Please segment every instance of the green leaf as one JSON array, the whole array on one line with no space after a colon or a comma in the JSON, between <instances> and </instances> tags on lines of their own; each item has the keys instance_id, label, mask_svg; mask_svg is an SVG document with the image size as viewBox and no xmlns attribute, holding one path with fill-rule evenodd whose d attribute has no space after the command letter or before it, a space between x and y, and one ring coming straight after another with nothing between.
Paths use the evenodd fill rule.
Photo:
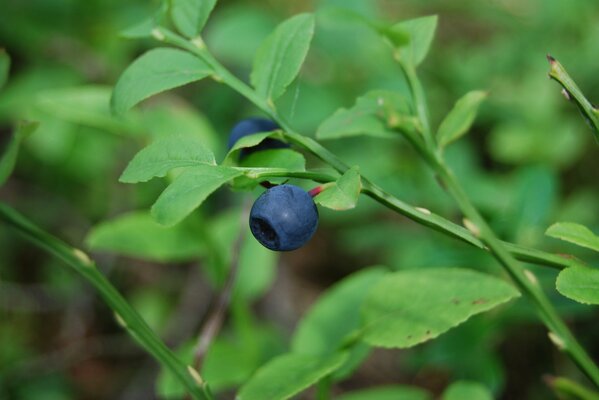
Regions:
<instances>
[{"instance_id":1,"label":"green leaf","mask_svg":"<svg viewBox=\"0 0 599 400\"><path fill-rule=\"evenodd\" d=\"M572 243L582 247L585 247L595 251L599 252L599 236L595 235L589 228L579 224L567 222L562 222L560 223L556 223L549 227L546 232L546 235Z\"/></svg>"},{"instance_id":2,"label":"green leaf","mask_svg":"<svg viewBox=\"0 0 599 400\"><path fill-rule=\"evenodd\" d=\"M240 138L233 146L229 151L225 157L223 161L223 165L234 165L237 161L240 153L242 149L256 146L266 139L269 138L275 138L280 141L282 138L280 131L272 131L270 132L265 132L257 133L245 136Z\"/></svg>"},{"instance_id":3,"label":"green leaf","mask_svg":"<svg viewBox=\"0 0 599 400\"><path fill-rule=\"evenodd\" d=\"M0 187L4 184L12 173L16 163L21 142L34 131L36 130L39 124L36 122L29 122L23 121L18 123L14 133L9 141L5 151L0 158Z\"/></svg>"},{"instance_id":4,"label":"green leaf","mask_svg":"<svg viewBox=\"0 0 599 400\"><path fill-rule=\"evenodd\" d=\"M5 85L8 79L11 61L9 56L5 49L0 48L0 89Z\"/></svg>"},{"instance_id":5,"label":"green leaf","mask_svg":"<svg viewBox=\"0 0 599 400\"><path fill-rule=\"evenodd\" d=\"M468 131L474 122L479 106L483 100L487 97L487 93L483 91L471 91L458 100L451 111L448 113L440 125L437 134L438 141L441 148L458 139Z\"/></svg>"},{"instance_id":6,"label":"green leaf","mask_svg":"<svg viewBox=\"0 0 599 400\"><path fill-rule=\"evenodd\" d=\"M483 385L477 382L463 381L459 381L452 384L443 394L442 400L462 400L466 399L471 400L493 400L493 397L489 390Z\"/></svg>"},{"instance_id":7,"label":"green leaf","mask_svg":"<svg viewBox=\"0 0 599 400\"><path fill-rule=\"evenodd\" d=\"M275 269L278 258L277 253L269 250L263 246L248 232L246 232L241 250L239 256L239 262L236 282L233 291L234 297L238 296L248 301L252 300L263 295L270 287L275 277Z\"/></svg>"},{"instance_id":8,"label":"green leaf","mask_svg":"<svg viewBox=\"0 0 599 400\"><path fill-rule=\"evenodd\" d=\"M581 303L586 304L599 304L599 270L589 267L575 266L562 270L559 274L556 281L556 288L564 296Z\"/></svg>"},{"instance_id":9,"label":"green leaf","mask_svg":"<svg viewBox=\"0 0 599 400\"><path fill-rule=\"evenodd\" d=\"M109 105L112 88L108 86L92 85L46 90L40 92L35 98L35 104L38 109L54 117L76 124L96 128L117 134L125 132L136 133L142 130L130 120L119 118L112 114L110 110Z\"/></svg>"},{"instance_id":10,"label":"green leaf","mask_svg":"<svg viewBox=\"0 0 599 400\"><path fill-rule=\"evenodd\" d=\"M169 9L169 1L162 1L160 4L160 8L152 15L129 27L120 32L120 36L124 38L131 39L152 38L152 31L159 26L163 26Z\"/></svg>"},{"instance_id":11,"label":"green leaf","mask_svg":"<svg viewBox=\"0 0 599 400\"><path fill-rule=\"evenodd\" d=\"M189 38L194 38L199 35L216 3L216 0L171 0L171 16L173 23L179 32Z\"/></svg>"},{"instance_id":12,"label":"green leaf","mask_svg":"<svg viewBox=\"0 0 599 400\"><path fill-rule=\"evenodd\" d=\"M317 301L303 317L295 331L291 347L293 352L305 354L330 354L335 352L343 345L345 340L360 327L360 315L358 311L370 288L381 280L387 273L382 267L374 267L352 274L327 290Z\"/></svg>"},{"instance_id":13,"label":"green leaf","mask_svg":"<svg viewBox=\"0 0 599 400\"><path fill-rule=\"evenodd\" d=\"M431 394L425 390L420 388L403 385L395 385L391 386L385 386L351 392L335 398L338 400L430 400L433 398Z\"/></svg>"},{"instance_id":14,"label":"green leaf","mask_svg":"<svg viewBox=\"0 0 599 400\"><path fill-rule=\"evenodd\" d=\"M431 15L400 22L392 27L393 30L407 32L410 38L409 45L400 47L397 50L399 57L404 58L415 67L423 61L428 52L435 34L438 20L437 15Z\"/></svg>"},{"instance_id":15,"label":"green leaf","mask_svg":"<svg viewBox=\"0 0 599 400\"><path fill-rule=\"evenodd\" d=\"M206 164L188 168L175 179L165 190L159 197L152 207L151 211L154 218L162 225L170 226L179 222L195 209L200 206L205 199L213 192L225 183L241 174L241 172L235 169L221 166L215 166Z\"/></svg>"},{"instance_id":16,"label":"green leaf","mask_svg":"<svg viewBox=\"0 0 599 400\"><path fill-rule=\"evenodd\" d=\"M315 202L325 207L335 210L345 210L353 208L356 206L362 186L360 177L357 167L353 167L347 171L333 183L324 185L325 189L321 193L314 197Z\"/></svg>"},{"instance_id":17,"label":"green leaf","mask_svg":"<svg viewBox=\"0 0 599 400\"><path fill-rule=\"evenodd\" d=\"M146 260L162 262L191 260L206 254L205 244L197 237L197 231L193 229L193 225L187 223L168 228L158 224L148 212L131 212L101 223L93 227L86 238L87 245L93 250L105 251Z\"/></svg>"},{"instance_id":18,"label":"green leaf","mask_svg":"<svg viewBox=\"0 0 599 400\"><path fill-rule=\"evenodd\" d=\"M242 386L236 398L238 400L282 400L287 399L309 387L338 368L345 360L347 356L343 353L327 356L317 356L301 354L289 353L272 360L260 368L246 384Z\"/></svg>"},{"instance_id":19,"label":"green leaf","mask_svg":"<svg viewBox=\"0 0 599 400\"><path fill-rule=\"evenodd\" d=\"M318 128L316 133L317 139L333 139L350 136L365 135L386 138L394 138L398 135L391 130L401 125L413 125L413 119L409 114L409 107L404 97L396 92L377 90L368 93L358 98L354 106L348 109L341 108L323 122Z\"/></svg>"},{"instance_id":20,"label":"green leaf","mask_svg":"<svg viewBox=\"0 0 599 400\"><path fill-rule=\"evenodd\" d=\"M307 54L314 31L314 16L310 14L299 14L281 23L272 34L267 37L258 50L254 59L253 68L250 78L259 95L271 103L283 94L286 88L296 77Z\"/></svg>"},{"instance_id":21,"label":"green leaf","mask_svg":"<svg viewBox=\"0 0 599 400\"><path fill-rule=\"evenodd\" d=\"M118 114L123 113L141 101L155 94L193 82L203 79L212 73L212 69L196 56L182 50L167 48L157 48L149 51L138 58L125 70L115 85L111 100L111 105L114 112Z\"/></svg>"},{"instance_id":22,"label":"green leaf","mask_svg":"<svg viewBox=\"0 0 599 400\"><path fill-rule=\"evenodd\" d=\"M347 8L332 6L330 6L321 11L320 14L337 19L360 23L377 33L387 40L392 47L400 47L409 44L410 36L408 32L397 26L390 26L387 24L367 17L358 12Z\"/></svg>"},{"instance_id":23,"label":"green leaf","mask_svg":"<svg viewBox=\"0 0 599 400\"><path fill-rule=\"evenodd\" d=\"M362 308L364 320L364 340L371 345L386 347L407 348L434 338L465 321L472 316L490 309L520 295L513 286L497 278L470 270L455 268L439 268L423 270L408 270L395 273L371 289Z\"/></svg>"},{"instance_id":24,"label":"green leaf","mask_svg":"<svg viewBox=\"0 0 599 400\"><path fill-rule=\"evenodd\" d=\"M145 182L155 177L164 177L171 169L183 167L197 166L203 164L216 165L213 153L203 145L203 141L199 137L184 135L172 135L157 140L136 154L119 179L120 182L129 183Z\"/></svg>"},{"instance_id":25,"label":"green leaf","mask_svg":"<svg viewBox=\"0 0 599 400\"><path fill-rule=\"evenodd\" d=\"M305 171L306 160L302 154L294 150L282 148L284 149L273 149L257 151L250 154L241 161L240 166L244 167L265 168L276 168L285 169L291 171Z\"/></svg>"}]
</instances>

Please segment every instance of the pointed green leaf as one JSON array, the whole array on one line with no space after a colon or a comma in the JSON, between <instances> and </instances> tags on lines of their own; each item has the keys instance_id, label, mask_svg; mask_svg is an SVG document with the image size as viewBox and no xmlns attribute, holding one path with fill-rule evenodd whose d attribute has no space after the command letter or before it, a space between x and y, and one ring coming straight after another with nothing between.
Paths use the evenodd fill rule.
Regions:
<instances>
[{"instance_id":1,"label":"pointed green leaf","mask_svg":"<svg viewBox=\"0 0 599 400\"><path fill-rule=\"evenodd\" d=\"M307 54L314 31L314 16L310 14L299 14L281 23L269 37L262 43L255 56L251 76L251 82L261 97L272 103L283 94L286 88L297 76Z\"/></svg>"},{"instance_id":2,"label":"pointed green leaf","mask_svg":"<svg viewBox=\"0 0 599 400\"><path fill-rule=\"evenodd\" d=\"M304 390L337 369L345 360L347 356L343 353L326 356L317 356L301 354L289 353L275 358L260 368L246 384L242 386L236 398L238 400L285 400Z\"/></svg>"},{"instance_id":3,"label":"pointed green leaf","mask_svg":"<svg viewBox=\"0 0 599 400\"><path fill-rule=\"evenodd\" d=\"M563 269L559 274L556 281L556 288L562 295L578 302L586 304L599 304L599 269L579 266Z\"/></svg>"},{"instance_id":4,"label":"pointed green leaf","mask_svg":"<svg viewBox=\"0 0 599 400\"><path fill-rule=\"evenodd\" d=\"M3 154L0 155L0 187L4 184L12 173L16 163L19 150L22 141L34 131L36 130L39 124L36 122L31 122L21 121L17 126Z\"/></svg>"},{"instance_id":5,"label":"pointed green leaf","mask_svg":"<svg viewBox=\"0 0 599 400\"><path fill-rule=\"evenodd\" d=\"M8 78L10 66L10 57L6 51L5 49L0 48L0 89L5 85Z\"/></svg>"},{"instance_id":6,"label":"pointed green leaf","mask_svg":"<svg viewBox=\"0 0 599 400\"><path fill-rule=\"evenodd\" d=\"M432 15L404 21L394 25L391 29L401 32L408 32L410 39L409 44L398 49L398 53L400 57L405 59L415 67L421 63L425 58L430 48L436 30L438 19L436 15Z\"/></svg>"},{"instance_id":7,"label":"pointed green leaf","mask_svg":"<svg viewBox=\"0 0 599 400\"><path fill-rule=\"evenodd\" d=\"M204 255L206 251L204 243L198 238L190 224L180 224L174 227L165 227L157 223L148 212L131 212L101 223L93 227L86 238L87 245L93 250L114 253L151 261L168 262L190 260Z\"/></svg>"},{"instance_id":8,"label":"pointed green leaf","mask_svg":"<svg viewBox=\"0 0 599 400\"><path fill-rule=\"evenodd\" d=\"M466 399L471 400L493 400L493 397L489 389L482 384L477 382L465 381L457 381L448 387L443 394L442 400L462 400Z\"/></svg>"},{"instance_id":9,"label":"pointed green leaf","mask_svg":"<svg viewBox=\"0 0 599 400\"><path fill-rule=\"evenodd\" d=\"M149 51L138 58L125 70L115 85L111 100L111 105L114 112L120 115L141 101L155 94L203 79L212 73L211 68L196 56L182 50L167 48L157 48Z\"/></svg>"},{"instance_id":10,"label":"pointed green leaf","mask_svg":"<svg viewBox=\"0 0 599 400\"><path fill-rule=\"evenodd\" d=\"M154 218L162 225L170 226L179 222L195 209L200 206L207 197L225 183L241 174L241 172L235 169L221 166L215 166L206 164L188 168L177 177L165 190L159 197L152 207L151 211Z\"/></svg>"},{"instance_id":11,"label":"pointed green leaf","mask_svg":"<svg viewBox=\"0 0 599 400\"><path fill-rule=\"evenodd\" d=\"M347 171L334 183L325 185L325 189L321 193L314 197L315 202L325 207L340 211L350 209L356 206L362 186L360 177L357 167L354 167Z\"/></svg>"},{"instance_id":12,"label":"pointed green leaf","mask_svg":"<svg viewBox=\"0 0 599 400\"><path fill-rule=\"evenodd\" d=\"M470 128L475 120L479 105L486 98L487 93L483 91L471 91L458 100L451 111L449 112L440 125L437 135L438 141L441 148L458 139L466 133Z\"/></svg>"},{"instance_id":13,"label":"pointed green leaf","mask_svg":"<svg viewBox=\"0 0 599 400\"><path fill-rule=\"evenodd\" d=\"M599 236L596 235L588 228L580 224L565 222L556 223L549 227L546 232L546 235L572 243L582 247L585 247L599 252Z\"/></svg>"},{"instance_id":14,"label":"pointed green leaf","mask_svg":"<svg viewBox=\"0 0 599 400\"><path fill-rule=\"evenodd\" d=\"M412 118L409 114L409 107L404 97L396 92L377 90L368 93L358 98L354 106L348 109L342 108L338 110L318 127L316 135L318 139L332 139L351 136L364 135L387 138L393 138L398 136L392 129L402 124L413 124Z\"/></svg>"},{"instance_id":15,"label":"pointed green leaf","mask_svg":"<svg viewBox=\"0 0 599 400\"><path fill-rule=\"evenodd\" d=\"M324 293L303 317L296 329L292 341L292 350L297 353L308 354L330 354L335 352L343 345L345 340L360 327L360 316L358 310L371 287L380 281L387 273L382 267L373 267L353 274L333 286Z\"/></svg>"},{"instance_id":16,"label":"pointed green leaf","mask_svg":"<svg viewBox=\"0 0 599 400\"><path fill-rule=\"evenodd\" d=\"M171 16L173 23L179 32L189 38L194 38L199 35L216 3L216 0L171 0Z\"/></svg>"},{"instance_id":17,"label":"pointed green leaf","mask_svg":"<svg viewBox=\"0 0 599 400\"><path fill-rule=\"evenodd\" d=\"M364 340L369 344L384 347L407 348L434 338L465 321L473 315L489 310L519 295L518 291L511 285L495 277L470 270L455 268L440 268L421 270L407 270L395 273L371 289L362 308L364 320Z\"/></svg>"},{"instance_id":18,"label":"pointed green leaf","mask_svg":"<svg viewBox=\"0 0 599 400\"><path fill-rule=\"evenodd\" d=\"M169 7L169 1L162 1L158 10L152 15L127 28L120 32L120 36L124 38L130 39L151 38L154 29L165 25L164 23L168 13Z\"/></svg>"},{"instance_id":19,"label":"pointed green leaf","mask_svg":"<svg viewBox=\"0 0 599 400\"><path fill-rule=\"evenodd\" d=\"M383 386L374 388L351 392L335 398L338 400L430 400L433 398L431 394L425 390L417 387L413 387L405 385L395 385L391 386Z\"/></svg>"},{"instance_id":20,"label":"pointed green leaf","mask_svg":"<svg viewBox=\"0 0 599 400\"><path fill-rule=\"evenodd\" d=\"M136 154L119 179L120 182L127 183L133 183L144 182L156 177L164 177L170 170L175 168L195 166L205 164L214 165L216 164L214 156L212 152L204 146L203 142L199 137L184 135L171 135L157 140Z\"/></svg>"},{"instance_id":21,"label":"pointed green leaf","mask_svg":"<svg viewBox=\"0 0 599 400\"><path fill-rule=\"evenodd\" d=\"M223 165L230 165L235 164L239 157L239 154L242 149L256 146L266 139L269 138L275 138L281 141L282 137L280 131L273 131L271 132L265 132L257 133L241 137L233 146L229 151L225 157L223 161Z\"/></svg>"}]
</instances>

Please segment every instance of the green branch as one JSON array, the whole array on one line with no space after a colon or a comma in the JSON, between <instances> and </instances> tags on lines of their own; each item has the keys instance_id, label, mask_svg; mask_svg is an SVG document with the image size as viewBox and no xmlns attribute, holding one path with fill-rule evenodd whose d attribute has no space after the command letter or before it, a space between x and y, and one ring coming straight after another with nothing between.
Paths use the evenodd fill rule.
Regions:
<instances>
[{"instance_id":1,"label":"green branch","mask_svg":"<svg viewBox=\"0 0 599 400\"><path fill-rule=\"evenodd\" d=\"M72 247L39 228L6 204L0 203L0 220L13 228L29 240L62 260L87 280L100 294L108 306L114 311L116 319L137 342L147 351L165 368L171 371L186 388L194 400L211 400L212 396L206 384L195 369L182 363L175 355L160 339L141 317L129 304L117 290L96 267L93 261L82 251Z\"/></svg>"},{"instance_id":2,"label":"green branch","mask_svg":"<svg viewBox=\"0 0 599 400\"><path fill-rule=\"evenodd\" d=\"M156 28L154 36L157 40L176 46L189 51L208 63L215 70L215 80L221 81L247 99L278 123L283 129L285 139L312 154L342 174L350 168L334 154L313 139L295 132L284 119L261 98L256 93L252 88L229 72L226 68L215 59L205 46L198 46L173 32L164 28ZM481 249L488 250L481 240L475 236L465 228L427 210L410 205L389 194L366 178L362 176L363 192L376 201L416 222ZM531 249L513 244L505 244L513 256L523 261L545 266L561 269L576 265L584 265L581 261L571 257L566 258L539 250ZM426 107L422 105L425 101L421 85L415 73L409 75L410 87L417 91L418 95L413 96L419 103L420 116L427 117L428 113ZM293 177L313 179L319 181L318 177L298 176L293 176L289 174L288 177ZM431 154L425 146L421 151L426 154ZM330 177L320 177L324 183ZM427 160L435 159L433 154ZM428 118L425 126L429 127Z\"/></svg>"},{"instance_id":3,"label":"green branch","mask_svg":"<svg viewBox=\"0 0 599 400\"><path fill-rule=\"evenodd\" d=\"M550 66L549 77L557 82L562 86L565 97L569 100L574 101L583 116L593 131L596 140L599 144L599 108L595 107L584 95L577 85L564 68L557 60L550 55L547 56Z\"/></svg>"},{"instance_id":4,"label":"green branch","mask_svg":"<svg viewBox=\"0 0 599 400\"><path fill-rule=\"evenodd\" d=\"M500 240L473 204L455 176L445 163L440 152L433 149L433 162L430 157L426 159L437 174L448 193L452 196L467 219L466 224L470 231L483 242L486 247L503 267L526 297L534 304L542 320L549 330L549 337L559 349L565 351L594 384L599 387L599 369L568 328L544 293L535 276L518 263L514 254L509 252L515 248L507 246ZM417 75L406 75L406 79L410 82L410 87L421 87ZM415 106L419 109L427 110L427 104L422 96L416 96L413 92L413 98L422 103ZM428 115L428 111L421 114ZM535 257L533 253L527 255ZM423 126L427 125L421 121Z\"/></svg>"}]
</instances>

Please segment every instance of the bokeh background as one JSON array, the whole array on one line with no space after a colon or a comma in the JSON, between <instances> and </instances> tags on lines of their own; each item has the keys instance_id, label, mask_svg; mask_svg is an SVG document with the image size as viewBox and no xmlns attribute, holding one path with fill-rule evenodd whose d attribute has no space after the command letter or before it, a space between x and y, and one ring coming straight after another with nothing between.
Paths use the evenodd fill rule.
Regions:
<instances>
[{"instance_id":1,"label":"bokeh background","mask_svg":"<svg viewBox=\"0 0 599 400\"><path fill-rule=\"evenodd\" d=\"M207 80L153 98L121 120L110 116L108 105L111 89L126 65L156 43L125 39L118 33L153 13L160 4L138 0L1 0L0 5L0 45L13 57L9 81L0 94L0 149L4 149L16 120L39 120L40 128L24 142L14 174L0 192L0 198L67 242L91 252L101 269L171 346L188 348L225 276L237 234L240 208L247 194L222 190L176 230L165 232L154 225L146 211L166 185L163 179L135 186L118 183L118 177L136 151L156 137L181 132L199 135L222 159L229 130L241 118L259 114L254 107L230 89ZM407 90L399 69L381 39L362 26L335 18L334 8L348 8L370 17L391 22L438 13L439 29L428 57L420 68L434 123L438 123L460 95L477 88L490 91L470 134L447 151L448 160L480 209L504 239L550 251L572 253L597 266L598 256L544 236L545 229L555 221L573 221L599 230L599 148L577 110L560 95L558 85L548 80L547 53L561 61L591 100L599 101L599 4L592 0L539 0L369 1L353 0L289 1L226 0L218 3L203 35L214 55L245 80L249 76L254 50L277 23L298 12L316 11L317 27L312 47L299 79L280 102L280 109L298 131L312 136L319 123L338 108L352 105L355 97L373 89ZM82 279L57 260L24 241L5 226L0 226L0 399L156 399L156 381L162 394L170 392L157 364L136 345L115 322L112 313ZM294 326L323 290L350 273L377 263L395 269L457 266L501 273L491 257L389 212L365 197L355 210L337 213L322 208L319 232L304 249L279 256L248 244L247 252L256 265L246 266L235 298L222 331L206 359L203 373L223 398L232 398L233 389L263 362L286 349ZM522 299L473 319L435 340L408 350L374 350L353 376L334 386L334 393L389 383L403 383L422 387L438 394L456 378L480 381L502 399L544 399L553 397L542 377L559 374L586 382L574 366L551 345L532 308ZM403 142L369 138L354 138L324 143L350 165L359 165L363 174L404 200L460 222L460 214L413 151ZM542 281L549 296L595 358L599 361L599 312L561 297L554 289L556 271L530 266Z\"/></svg>"}]
</instances>

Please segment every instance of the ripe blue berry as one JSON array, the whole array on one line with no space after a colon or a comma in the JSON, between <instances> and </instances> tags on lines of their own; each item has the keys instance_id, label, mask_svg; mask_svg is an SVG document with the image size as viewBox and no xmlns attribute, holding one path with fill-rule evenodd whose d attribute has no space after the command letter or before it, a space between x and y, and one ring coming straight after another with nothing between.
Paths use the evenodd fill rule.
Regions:
<instances>
[{"instance_id":1,"label":"ripe blue berry","mask_svg":"<svg viewBox=\"0 0 599 400\"><path fill-rule=\"evenodd\" d=\"M284 184L267 189L256 201L251 209L249 223L252 234L260 243L271 250L282 251L294 250L304 245L313 236L318 224L318 211L312 197L302 188L288 184Z\"/></svg>"},{"instance_id":2,"label":"ripe blue berry","mask_svg":"<svg viewBox=\"0 0 599 400\"><path fill-rule=\"evenodd\" d=\"M262 118L249 118L241 121L235 125L231 131L228 142L228 149L231 149L238 140L242 137L256 133L273 131L280 128L276 123L270 120ZM282 148L288 147L288 145L276 139L267 138L258 145L252 148L243 149L240 154L240 159L256 151L262 150Z\"/></svg>"}]
</instances>

